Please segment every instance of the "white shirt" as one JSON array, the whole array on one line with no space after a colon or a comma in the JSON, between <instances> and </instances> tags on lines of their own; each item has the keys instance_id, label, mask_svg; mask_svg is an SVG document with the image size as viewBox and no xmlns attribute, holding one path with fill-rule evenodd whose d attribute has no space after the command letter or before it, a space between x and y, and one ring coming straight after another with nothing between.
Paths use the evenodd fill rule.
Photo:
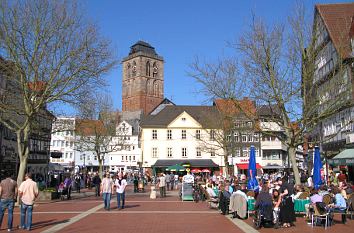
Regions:
<instances>
[{"instance_id":1,"label":"white shirt","mask_svg":"<svg viewBox=\"0 0 354 233\"><path fill-rule=\"evenodd\" d=\"M205 190L208 192L208 193L210 197L216 197L216 195L213 189L209 187Z\"/></svg>"},{"instance_id":2,"label":"white shirt","mask_svg":"<svg viewBox=\"0 0 354 233\"><path fill-rule=\"evenodd\" d=\"M127 181L124 179L121 180L121 185L119 185L119 179L116 179L115 184L116 188L116 192L119 193L123 193L125 190L126 185L127 187Z\"/></svg>"},{"instance_id":3,"label":"white shirt","mask_svg":"<svg viewBox=\"0 0 354 233\"><path fill-rule=\"evenodd\" d=\"M238 190L234 193L237 194L238 194L244 197L246 200L247 202L248 198L247 195L242 191L240 190Z\"/></svg>"},{"instance_id":4,"label":"white shirt","mask_svg":"<svg viewBox=\"0 0 354 233\"><path fill-rule=\"evenodd\" d=\"M104 179L103 177L102 184L102 192L105 193L110 193L112 192L112 188L113 180L110 178L105 177Z\"/></svg>"}]
</instances>

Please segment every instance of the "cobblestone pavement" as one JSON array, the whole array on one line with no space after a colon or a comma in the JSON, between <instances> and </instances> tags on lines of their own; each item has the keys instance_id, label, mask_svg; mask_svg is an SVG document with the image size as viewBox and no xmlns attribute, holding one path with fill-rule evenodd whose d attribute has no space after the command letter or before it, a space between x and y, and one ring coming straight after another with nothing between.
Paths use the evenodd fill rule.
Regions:
<instances>
[{"instance_id":1,"label":"cobblestone pavement","mask_svg":"<svg viewBox=\"0 0 354 233\"><path fill-rule=\"evenodd\" d=\"M218 211L209 209L205 202L193 203L195 202L183 202L179 200L177 191L168 192L166 198L159 198L152 200L149 197L149 192L134 194L128 186L126 201L126 207L122 210L118 210L116 206L116 196L112 196L111 211L104 210L101 197L95 197L91 190L85 190L80 194L73 193L73 200L42 202L36 204L34 208L33 221L33 232L103 232L111 232L134 233L138 232L149 233L225 233L258 232L252 228L252 218L245 220L232 219L228 216L221 215ZM275 232L310 232L325 232L323 227L312 227L305 222L304 218L299 216L296 223L296 227L275 230L271 228L263 228L258 231L262 233ZM353 232L354 226L354 220L350 220L344 225L339 222L341 216L336 216L336 224L328 229L332 232ZM16 208L14 218L15 232L26 232L16 228L19 224L19 208ZM5 232L7 223L7 215L5 215L1 230Z\"/></svg>"}]
</instances>

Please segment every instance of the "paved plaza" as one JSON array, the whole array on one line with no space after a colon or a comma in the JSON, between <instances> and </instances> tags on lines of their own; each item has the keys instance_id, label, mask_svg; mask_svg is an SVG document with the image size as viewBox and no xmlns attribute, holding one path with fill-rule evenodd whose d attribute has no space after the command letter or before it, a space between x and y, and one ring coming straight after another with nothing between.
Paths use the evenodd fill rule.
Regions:
<instances>
[{"instance_id":1,"label":"paved plaza","mask_svg":"<svg viewBox=\"0 0 354 233\"><path fill-rule=\"evenodd\" d=\"M167 198L151 200L148 192L134 194L129 186L127 192L126 208L122 210L117 210L115 196L113 198L110 211L104 211L101 198L96 198L91 190L85 190L80 194L73 193L73 199L66 201L38 202L34 208L33 223L33 232L115 232L134 233L138 232L151 233L183 233L187 232L196 233L228 233L257 232L252 226L252 222L251 218L247 220L232 219L228 216L221 215L219 211L210 209L205 202L193 203L195 202L182 202L178 199L178 191L168 192ZM320 227L313 228L306 223L303 217L299 216L296 223L296 227L287 228L285 232L325 232L324 228ZM335 218L339 221L329 229L332 232L352 232L354 227L354 220L348 220L346 225L339 223L340 216ZM19 209L16 208L14 219L15 232L26 232L16 228L19 224ZM286 229L281 229L275 230L271 228L266 229L262 228L259 232L282 232ZM1 230L5 232L7 217L5 216Z\"/></svg>"}]
</instances>

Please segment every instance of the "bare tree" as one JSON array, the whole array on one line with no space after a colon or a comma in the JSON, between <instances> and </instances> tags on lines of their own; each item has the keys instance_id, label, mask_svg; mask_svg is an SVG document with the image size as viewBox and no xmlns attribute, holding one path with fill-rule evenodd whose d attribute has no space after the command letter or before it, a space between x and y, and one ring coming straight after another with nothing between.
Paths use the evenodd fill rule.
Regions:
<instances>
[{"instance_id":1,"label":"bare tree","mask_svg":"<svg viewBox=\"0 0 354 233\"><path fill-rule=\"evenodd\" d=\"M102 180L103 165L104 157L109 153L121 150L128 146L127 137L129 134L126 129L118 128L118 124L120 123L118 112L113 111L113 105L110 96L97 94L91 101L81 105L79 108L79 119L76 119L75 140L75 150L83 152L88 151L93 152L97 157L99 165L99 174Z\"/></svg>"},{"instance_id":2,"label":"bare tree","mask_svg":"<svg viewBox=\"0 0 354 233\"><path fill-rule=\"evenodd\" d=\"M0 68L7 87L3 90L0 105L0 120L6 127L15 132L17 136L18 150L20 165L17 179L18 183L22 182L27 165L27 160L29 153L29 137L33 130L35 118L50 104L59 104L64 103L79 104L88 92L93 92L104 84L103 74L109 71L116 63L111 51L109 42L101 37L96 26L91 23L84 17L78 13L78 7L69 1L36 0L32 1L0 1L0 53L4 60L0 64Z\"/></svg>"},{"instance_id":3,"label":"bare tree","mask_svg":"<svg viewBox=\"0 0 354 233\"><path fill-rule=\"evenodd\" d=\"M296 153L298 146L303 145L305 136L319 128L321 121L339 110L344 105L335 103L343 97L341 97L328 101L324 109L322 100L316 97L316 86L312 85L316 76L316 63L321 47L316 45L316 26L312 27L312 22L306 18L305 8L299 4L287 24L275 24L270 26L254 16L247 30L234 42L228 44L239 53L242 58L240 68L234 68L230 70L242 70L243 72L224 74L222 78L218 78L219 86L224 86L235 80L242 80L243 84L242 89L240 83L236 83L237 88L221 90L213 87L218 73L212 71L210 64L204 65L197 60L192 66L192 77L203 84L203 90L213 97L237 99L243 95L247 95L259 105L267 105L273 112L267 117L266 121L275 123L275 126L279 127L283 133L274 133L274 124L258 124L261 132L267 134L273 134L288 147L288 152L297 185L300 181L299 172L296 161ZM343 72L339 56L336 69L328 75L333 77ZM342 81L332 82L329 88L337 88L343 85ZM310 141L315 144L320 142L320 137L312 137ZM227 59L224 64L231 64ZM238 101L234 101L237 106Z\"/></svg>"}]
</instances>

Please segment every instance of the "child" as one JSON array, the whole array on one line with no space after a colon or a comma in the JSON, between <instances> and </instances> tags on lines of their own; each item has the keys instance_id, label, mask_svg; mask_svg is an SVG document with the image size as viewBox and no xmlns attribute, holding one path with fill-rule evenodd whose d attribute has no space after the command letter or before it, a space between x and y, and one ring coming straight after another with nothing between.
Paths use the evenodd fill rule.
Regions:
<instances>
[{"instance_id":1,"label":"child","mask_svg":"<svg viewBox=\"0 0 354 233\"><path fill-rule=\"evenodd\" d=\"M63 194L64 186L64 182L61 182L58 188L58 191L60 199L63 200L64 198Z\"/></svg>"}]
</instances>

